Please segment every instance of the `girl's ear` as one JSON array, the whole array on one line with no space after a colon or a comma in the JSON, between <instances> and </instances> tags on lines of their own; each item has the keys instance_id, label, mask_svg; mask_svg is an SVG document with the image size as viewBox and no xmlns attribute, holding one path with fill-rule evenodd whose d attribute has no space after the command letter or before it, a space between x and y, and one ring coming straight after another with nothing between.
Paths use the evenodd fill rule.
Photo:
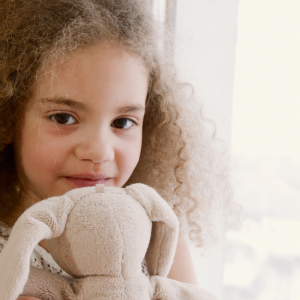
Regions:
<instances>
[{"instance_id":1,"label":"girl's ear","mask_svg":"<svg viewBox=\"0 0 300 300\"><path fill-rule=\"evenodd\" d=\"M49 239L61 235L64 230L67 218L75 203L67 196L49 198L37 203L24 212L14 225L7 243L0 255L0 300L15 300L22 292L28 278L30 266L30 257L33 250L37 243L44 239Z\"/></svg>"},{"instance_id":2,"label":"girl's ear","mask_svg":"<svg viewBox=\"0 0 300 300\"><path fill-rule=\"evenodd\" d=\"M125 188L128 194L139 202L145 209L150 219L153 223L150 243L145 258L148 272L150 275L167 276L173 262L177 244L179 227L179 223L176 216L165 200L153 189L143 184L134 184Z\"/></svg>"}]
</instances>

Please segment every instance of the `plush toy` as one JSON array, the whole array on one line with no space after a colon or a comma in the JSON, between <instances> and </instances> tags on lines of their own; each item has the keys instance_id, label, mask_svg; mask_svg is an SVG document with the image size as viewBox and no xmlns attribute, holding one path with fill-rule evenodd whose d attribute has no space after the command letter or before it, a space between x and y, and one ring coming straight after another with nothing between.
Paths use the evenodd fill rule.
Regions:
<instances>
[{"instance_id":1,"label":"plush toy","mask_svg":"<svg viewBox=\"0 0 300 300\"><path fill-rule=\"evenodd\" d=\"M154 189L142 184L135 184L125 188L107 187L100 185L72 190L60 197L53 197L42 201L34 205L24 212L13 227L10 237L0 256L0 300L15 300L20 295L33 296L45 300L101 300L112 300L116 299L141 300L152 299L173 300L177 299L188 300L211 300L215 299L211 294L195 286L182 283L166 278L171 266L174 256L177 242L178 230L178 220L170 207L157 193ZM59 266L74 278L73 283L68 283L66 279L61 276L30 266L30 257L35 245L46 238L52 256ZM150 277L148 277L142 272L141 263L144 257Z\"/></svg>"}]
</instances>

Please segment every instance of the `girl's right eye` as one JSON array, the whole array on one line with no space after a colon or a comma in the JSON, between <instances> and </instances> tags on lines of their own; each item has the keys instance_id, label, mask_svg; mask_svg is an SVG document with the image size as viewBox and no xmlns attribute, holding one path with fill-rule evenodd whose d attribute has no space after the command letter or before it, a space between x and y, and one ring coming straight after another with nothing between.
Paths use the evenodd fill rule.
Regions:
<instances>
[{"instance_id":1,"label":"girl's right eye","mask_svg":"<svg viewBox=\"0 0 300 300\"><path fill-rule=\"evenodd\" d=\"M57 113L55 114L49 115L47 118L59 124L66 125L72 125L76 123L77 122L75 118L72 115L63 113Z\"/></svg>"}]
</instances>

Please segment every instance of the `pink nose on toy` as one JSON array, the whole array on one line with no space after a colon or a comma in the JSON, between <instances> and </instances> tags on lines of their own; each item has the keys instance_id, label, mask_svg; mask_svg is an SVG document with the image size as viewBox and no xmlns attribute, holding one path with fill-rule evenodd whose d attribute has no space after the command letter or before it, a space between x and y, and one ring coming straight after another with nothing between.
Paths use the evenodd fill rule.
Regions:
<instances>
[{"instance_id":1,"label":"pink nose on toy","mask_svg":"<svg viewBox=\"0 0 300 300\"><path fill-rule=\"evenodd\" d=\"M96 184L95 189L96 189L96 193L104 193L104 191L105 185L103 184Z\"/></svg>"}]
</instances>

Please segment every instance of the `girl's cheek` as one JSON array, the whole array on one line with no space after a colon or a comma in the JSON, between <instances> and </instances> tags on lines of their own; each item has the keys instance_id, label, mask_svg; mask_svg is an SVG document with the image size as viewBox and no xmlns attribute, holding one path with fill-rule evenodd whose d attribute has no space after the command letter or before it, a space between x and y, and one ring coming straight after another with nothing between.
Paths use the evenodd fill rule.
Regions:
<instances>
[{"instance_id":1,"label":"girl's cheek","mask_svg":"<svg viewBox=\"0 0 300 300\"><path fill-rule=\"evenodd\" d=\"M139 160L141 151L141 142L139 139L131 143L122 149L126 149L127 147L127 151L124 151L123 154L124 160L123 158L124 166L125 168L129 170L129 172L133 172L133 171L137 164Z\"/></svg>"},{"instance_id":2,"label":"girl's cheek","mask_svg":"<svg viewBox=\"0 0 300 300\"><path fill-rule=\"evenodd\" d=\"M67 126L60 125L54 122L48 121L46 122L48 123L44 128L44 134L48 136L51 140L51 138L53 139L57 138L64 137L74 134L78 131L79 127L80 126L75 125Z\"/></svg>"},{"instance_id":3,"label":"girl's cheek","mask_svg":"<svg viewBox=\"0 0 300 300\"><path fill-rule=\"evenodd\" d=\"M65 160L65 154L66 150L67 142L66 140L54 138L53 135L51 136L40 136L39 140L38 141L35 145L35 149L32 149L32 159L36 161L36 163L40 163L42 165L50 167L59 165L64 158Z\"/></svg>"}]
</instances>

